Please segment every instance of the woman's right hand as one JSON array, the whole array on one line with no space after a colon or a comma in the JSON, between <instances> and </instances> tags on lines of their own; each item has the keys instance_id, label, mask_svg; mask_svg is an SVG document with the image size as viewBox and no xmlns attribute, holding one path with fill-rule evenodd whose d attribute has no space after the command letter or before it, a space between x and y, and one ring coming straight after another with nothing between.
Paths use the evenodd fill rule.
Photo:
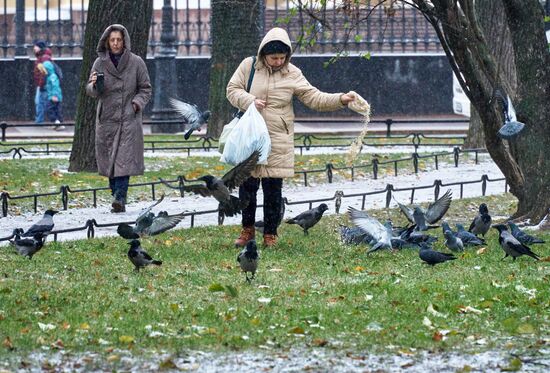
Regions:
<instances>
[{"instance_id":1,"label":"woman's right hand","mask_svg":"<svg viewBox=\"0 0 550 373\"><path fill-rule=\"evenodd\" d=\"M95 87L95 84L97 80L97 72L93 71L90 77L90 83L92 83Z\"/></svg>"},{"instance_id":2,"label":"woman's right hand","mask_svg":"<svg viewBox=\"0 0 550 373\"><path fill-rule=\"evenodd\" d=\"M265 108L266 106L266 100L256 99L255 98L254 103L255 107L259 110L261 110Z\"/></svg>"}]
</instances>

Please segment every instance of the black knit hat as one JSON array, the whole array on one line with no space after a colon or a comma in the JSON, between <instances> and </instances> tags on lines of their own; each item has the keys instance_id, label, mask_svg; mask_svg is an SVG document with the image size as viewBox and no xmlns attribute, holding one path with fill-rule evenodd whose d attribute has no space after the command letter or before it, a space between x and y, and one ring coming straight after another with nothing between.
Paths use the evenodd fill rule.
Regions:
<instances>
[{"instance_id":1,"label":"black knit hat","mask_svg":"<svg viewBox=\"0 0 550 373\"><path fill-rule=\"evenodd\" d=\"M291 50L290 47L281 41L277 40L273 40L265 44L263 48L261 49L260 54L263 55L277 54L279 53L290 54Z\"/></svg>"},{"instance_id":2,"label":"black knit hat","mask_svg":"<svg viewBox=\"0 0 550 373\"><path fill-rule=\"evenodd\" d=\"M46 43L43 41L37 41L33 44L37 46L42 50L46 49Z\"/></svg>"}]
</instances>

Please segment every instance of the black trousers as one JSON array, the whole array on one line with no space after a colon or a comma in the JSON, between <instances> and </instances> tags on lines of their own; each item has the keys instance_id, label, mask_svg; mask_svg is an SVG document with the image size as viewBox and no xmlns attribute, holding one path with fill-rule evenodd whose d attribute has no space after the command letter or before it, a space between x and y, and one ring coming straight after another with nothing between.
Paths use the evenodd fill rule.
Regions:
<instances>
[{"instance_id":1,"label":"black trousers","mask_svg":"<svg viewBox=\"0 0 550 373\"><path fill-rule=\"evenodd\" d=\"M249 203L247 207L242 210L242 227L254 226L257 204L257 192L261 183L264 196L263 210L264 212L264 234L277 234L277 227L281 211L282 195L282 188L283 178L257 178L249 177L239 188L239 199L248 199Z\"/></svg>"}]
</instances>

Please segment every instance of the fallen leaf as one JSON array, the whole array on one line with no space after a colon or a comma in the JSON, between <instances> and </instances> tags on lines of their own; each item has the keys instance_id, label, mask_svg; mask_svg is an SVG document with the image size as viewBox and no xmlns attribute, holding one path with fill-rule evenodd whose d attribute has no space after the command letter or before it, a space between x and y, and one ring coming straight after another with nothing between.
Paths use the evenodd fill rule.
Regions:
<instances>
[{"instance_id":1,"label":"fallen leaf","mask_svg":"<svg viewBox=\"0 0 550 373\"><path fill-rule=\"evenodd\" d=\"M305 334L305 332L303 328L299 326L297 326L289 330L289 333L296 334Z\"/></svg>"},{"instance_id":2,"label":"fallen leaf","mask_svg":"<svg viewBox=\"0 0 550 373\"><path fill-rule=\"evenodd\" d=\"M432 336L432 340L436 341L437 342L441 341L443 338L443 334L441 332L437 331L436 330Z\"/></svg>"},{"instance_id":3,"label":"fallen leaf","mask_svg":"<svg viewBox=\"0 0 550 373\"><path fill-rule=\"evenodd\" d=\"M119 337L119 341L122 343L133 343L134 341L134 337L125 335L123 335Z\"/></svg>"},{"instance_id":4,"label":"fallen leaf","mask_svg":"<svg viewBox=\"0 0 550 373\"><path fill-rule=\"evenodd\" d=\"M514 357L514 358L510 360L509 365L506 367L501 367L501 371L519 371L522 367L522 363L520 359L516 357Z\"/></svg>"},{"instance_id":5,"label":"fallen leaf","mask_svg":"<svg viewBox=\"0 0 550 373\"><path fill-rule=\"evenodd\" d=\"M487 249L486 247L483 247L479 249L475 252L479 255L486 253Z\"/></svg>"},{"instance_id":6,"label":"fallen leaf","mask_svg":"<svg viewBox=\"0 0 550 373\"><path fill-rule=\"evenodd\" d=\"M531 324L527 323L523 323L518 326L516 331L520 334L534 334L536 331L535 327Z\"/></svg>"},{"instance_id":7,"label":"fallen leaf","mask_svg":"<svg viewBox=\"0 0 550 373\"><path fill-rule=\"evenodd\" d=\"M224 285L222 285L218 283L214 283L209 286L208 291L213 292L223 292L225 290L223 286Z\"/></svg>"},{"instance_id":8,"label":"fallen leaf","mask_svg":"<svg viewBox=\"0 0 550 373\"><path fill-rule=\"evenodd\" d=\"M14 348L14 347L9 336L8 336L4 339L3 344L3 346L8 349L11 350L15 349Z\"/></svg>"}]
</instances>

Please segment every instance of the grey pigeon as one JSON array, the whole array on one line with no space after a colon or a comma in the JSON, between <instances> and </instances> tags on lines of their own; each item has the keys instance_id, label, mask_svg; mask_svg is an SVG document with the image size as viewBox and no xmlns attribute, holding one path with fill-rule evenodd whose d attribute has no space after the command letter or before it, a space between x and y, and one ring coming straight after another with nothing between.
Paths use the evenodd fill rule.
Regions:
<instances>
[{"instance_id":1,"label":"grey pigeon","mask_svg":"<svg viewBox=\"0 0 550 373\"><path fill-rule=\"evenodd\" d=\"M277 227L279 227L283 220L286 208L285 203L286 198L281 198L280 214L279 214L277 222ZM263 220L259 220L261 221L256 221L254 225L256 230L262 235L264 234L264 230L265 224Z\"/></svg>"},{"instance_id":2,"label":"grey pigeon","mask_svg":"<svg viewBox=\"0 0 550 373\"><path fill-rule=\"evenodd\" d=\"M289 224L296 224L300 226L304 230L304 235L308 235L308 230L319 222L322 217L324 212L328 210L328 206L324 203L323 203L316 207L301 213L295 217L287 220L286 223Z\"/></svg>"},{"instance_id":3,"label":"grey pigeon","mask_svg":"<svg viewBox=\"0 0 550 373\"><path fill-rule=\"evenodd\" d=\"M246 281L250 283L251 280L254 279L258 266L258 263L260 258L257 249L256 241L251 239L237 256L237 261L239 264L241 269L245 274ZM252 275L249 279L248 275L249 271Z\"/></svg>"},{"instance_id":4,"label":"grey pigeon","mask_svg":"<svg viewBox=\"0 0 550 373\"><path fill-rule=\"evenodd\" d=\"M491 226L492 219L489 214L487 206L485 203L481 203L479 207L479 212L473 220L470 225L468 231L472 233L476 236L480 234L484 236L488 231Z\"/></svg>"},{"instance_id":5,"label":"grey pigeon","mask_svg":"<svg viewBox=\"0 0 550 373\"><path fill-rule=\"evenodd\" d=\"M476 246L483 245L485 244L485 240L480 238L469 232L465 230L464 226L461 224L456 224L457 231L455 235L462 240L463 244L466 246Z\"/></svg>"},{"instance_id":6,"label":"grey pigeon","mask_svg":"<svg viewBox=\"0 0 550 373\"><path fill-rule=\"evenodd\" d=\"M245 180L249 178L259 159L260 155L259 151L254 151L248 158L231 169L220 179L210 175L205 175L197 179L203 181L207 184L198 184L184 185L183 190L190 192L206 197L213 196L219 203L219 212L224 216L233 216L241 212L248 204L249 200L242 200L237 197L230 194L232 190L239 187ZM171 185L167 182L161 179L164 184L173 189L181 189Z\"/></svg>"},{"instance_id":7,"label":"grey pigeon","mask_svg":"<svg viewBox=\"0 0 550 373\"><path fill-rule=\"evenodd\" d=\"M497 98L501 103L504 117L504 121L503 125L498 132L498 136L506 140L510 140L516 137L525 127L524 123L518 122L517 119L516 112L512 104L510 97L507 94L505 98L501 92L497 90L495 94Z\"/></svg>"},{"instance_id":8,"label":"grey pigeon","mask_svg":"<svg viewBox=\"0 0 550 373\"><path fill-rule=\"evenodd\" d=\"M375 239L371 235L365 232L359 227L354 227L340 226L340 235L341 241L345 244L352 244L356 245L363 244L370 244Z\"/></svg>"},{"instance_id":9,"label":"grey pigeon","mask_svg":"<svg viewBox=\"0 0 550 373\"><path fill-rule=\"evenodd\" d=\"M53 216L58 213L58 211L52 210L46 210L41 220L31 226L27 231L22 234L22 237L33 237L37 234L41 234L43 236L49 234L52 230L54 226Z\"/></svg>"},{"instance_id":10,"label":"grey pigeon","mask_svg":"<svg viewBox=\"0 0 550 373\"><path fill-rule=\"evenodd\" d=\"M448 230L452 232L453 234L456 233L452 230L447 222L443 221L441 224L442 232L443 233Z\"/></svg>"},{"instance_id":11,"label":"grey pigeon","mask_svg":"<svg viewBox=\"0 0 550 373\"><path fill-rule=\"evenodd\" d=\"M534 236L528 234L523 231L515 224L511 222L507 222L511 230L512 235L519 241L523 244L525 245L536 244L540 244L545 243L545 241L541 239Z\"/></svg>"},{"instance_id":12,"label":"grey pigeon","mask_svg":"<svg viewBox=\"0 0 550 373\"><path fill-rule=\"evenodd\" d=\"M492 227L499 231L499 243L502 248L506 254L503 259L511 255L515 261L518 256L526 255L531 257L539 261L539 256L533 252L532 252L530 248L526 246L516 239L508 230L507 226L503 224L497 224Z\"/></svg>"},{"instance_id":13,"label":"grey pigeon","mask_svg":"<svg viewBox=\"0 0 550 373\"><path fill-rule=\"evenodd\" d=\"M432 227L428 227L427 224L433 224L440 220L445 214L449 208L452 200L452 192L449 188L446 193L433 203L429 205L427 210L425 212L421 207L417 206L412 209L398 202L397 202L401 211L411 223L416 224L417 230L424 231Z\"/></svg>"},{"instance_id":14,"label":"grey pigeon","mask_svg":"<svg viewBox=\"0 0 550 373\"><path fill-rule=\"evenodd\" d=\"M464 248L462 240L454 235L451 231L445 231L444 234L445 239L445 244L447 248L454 252L460 252L464 251Z\"/></svg>"},{"instance_id":15,"label":"grey pigeon","mask_svg":"<svg viewBox=\"0 0 550 373\"><path fill-rule=\"evenodd\" d=\"M429 244L433 243L433 242L437 241L437 237L426 234L416 230L416 225L411 225L399 235L400 238L411 244L415 244L417 245L423 242Z\"/></svg>"},{"instance_id":16,"label":"grey pigeon","mask_svg":"<svg viewBox=\"0 0 550 373\"><path fill-rule=\"evenodd\" d=\"M153 236L164 232L174 227L184 218L184 214L182 213L170 216L164 211L160 211L156 216L150 211L164 199L164 193L160 199L147 208L142 211L136 220L135 224L133 227L125 223L118 224L117 233L122 237L128 239L137 239L141 237Z\"/></svg>"},{"instance_id":17,"label":"grey pigeon","mask_svg":"<svg viewBox=\"0 0 550 373\"><path fill-rule=\"evenodd\" d=\"M392 229L391 222L387 222L383 225L376 219L368 215L365 211L361 211L349 206L348 210L348 214L354 225L358 227L363 231L374 238L375 242L372 248L367 251L367 253L373 252L382 249L392 249Z\"/></svg>"},{"instance_id":18,"label":"grey pigeon","mask_svg":"<svg viewBox=\"0 0 550 373\"><path fill-rule=\"evenodd\" d=\"M428 245L422 245L419 254L420 259L430 265L434 266L437 264L456 259L456 257L452 254L445 253L436 251L431 249Z\"/></svg>"},{"instance_id":19,"label":"grey pigeon","mask_svg":"<svg viewBox=\"0 0 550 373\"><path fill-rule=\"evenodd\" d=\"M170 98L171 105L181 116L185 118L186 122L188 125L188 129L184 136L186 140L190 137L193 131L198 130L205 124L207 123L211 115L211 112L207 110L208 111L201 112L196 105L192 105L176 99L174 98Z\"/></svg>"},{"instance_id":20,"label":"grey pigeon","mask_svg":"<svg viewBox=\"0 0 550 373\"><path fill-rule=\"evenodd\" d=\"M21 238L20 236L21 230L17 229L14 232L14 239L10 240L10 244L14 246L18 254L26 257L32 259L33 255L37 253L43 247L47 235L43 235L42 233L36 233L33 237Z\"/></svg>"},{"instance_id":21,"label":"grey pigeon","mask_svg":"<svg viewBox=\"0 0 550 373\"><path fill-rule=\"evenodd\" d=\"M157 265L162 265L162 261L157 260L153 260L153 258L144 250L142 248L139 240L133 240L129 242L130 248L127 255L129 259L134 265L136 271L147 266L152 264Z\"/></svg>"}]
</instances>

